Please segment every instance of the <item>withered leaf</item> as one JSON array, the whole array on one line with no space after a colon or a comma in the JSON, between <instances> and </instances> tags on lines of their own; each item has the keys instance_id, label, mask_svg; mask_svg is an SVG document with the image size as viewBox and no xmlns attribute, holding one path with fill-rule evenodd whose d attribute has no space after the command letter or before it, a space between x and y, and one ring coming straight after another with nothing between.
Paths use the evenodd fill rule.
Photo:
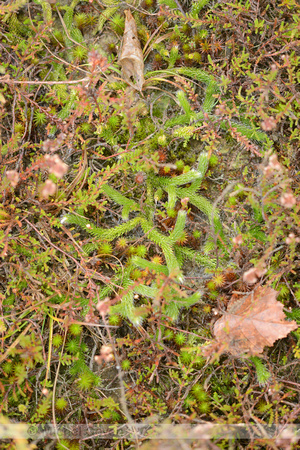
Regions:
<instances>
[{"instance_id":1,"label":"withered leaf","mask_svg":"<svg viewBox=\"0 0 300 450\"><path fill-rule=\"evenodd\" d=\"M227 312L214 324L214 334L217 342L224 350L229 352L235 356L252 356L261 354L265 346L272 346L276 340L286 337L290 331L296 330L298 326L295 321L287 321L283 309L283 304L276 300L278 293L274 289L267 287L259 287L256 290L240 300L231 300L228 305Z\"/></svg>"},{"instance_id":2,"label":"withered leaf","mask_svg":"<svg viewBox=\"0 0 300 450\"><path fill-rule=\"evenodd\" d=\"M129 10L125 10L125 28L122 43L122 47L119 62L121 64L123 76L126 82L133 86L131 79L131 76L135 83L134 87L141 92L144 82L144 66L143 55L139 40L138 41L137 27L134 18Z\"/></svg>"}]
</instances>

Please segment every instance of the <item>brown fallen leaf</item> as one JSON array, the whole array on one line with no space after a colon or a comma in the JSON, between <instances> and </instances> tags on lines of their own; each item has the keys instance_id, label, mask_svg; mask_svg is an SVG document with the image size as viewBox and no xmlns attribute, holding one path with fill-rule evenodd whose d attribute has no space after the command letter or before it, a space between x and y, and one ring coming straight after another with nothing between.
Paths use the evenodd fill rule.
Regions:
<instances>
[{"instance_id":1,"label":"brown fallen leaf","mask_svg":"<svg viewBox=\"0 0 300 450\"><path fill-rule=\"evenodd\" d=\"M138 41L137 27L134 18L129 10L125 10L125 28L122 43L122 47L119 62L121 64L123 76L126 82L127 82L141 92L144 82L144 66L143 55L139 40ZM134 86L132 83L131 77L136 83Z\"/></svg>"},{"instance_id":2,"label":"brown fallen leaf","mask_svg":"<svg viewBox=\"0 0 300 450\"><path fill-rule=\"evenodd\" d=\"M267 287L260 287L247 296L239 300L234 299L229 302L227 311L214 325L214 333L217 343L224 353L226 350L236 357L260 355L262 353L265 346L272 346L276 340L286 337L288 333L298 328L296 321L287 321L283 309L283 304L276 300L278 292L271 288Z\"/></svg>"}]
</instances>

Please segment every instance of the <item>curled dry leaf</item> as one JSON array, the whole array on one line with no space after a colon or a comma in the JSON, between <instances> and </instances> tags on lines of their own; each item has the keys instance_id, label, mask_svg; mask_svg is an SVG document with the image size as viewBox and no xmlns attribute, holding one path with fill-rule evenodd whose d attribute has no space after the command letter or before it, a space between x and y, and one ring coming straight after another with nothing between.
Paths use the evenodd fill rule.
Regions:
<instances>
[{"instance_id":1,"label":"curled dry leaf","mask_svg":"<svg viewBox=\"0 0 300 450\"><path fill-rule=\"evenodd\" d=\"M261 354L265 346L272 346L276 340L286 337L288 333L298 328L296 321L287 321L283 309L283 304L276 300L277 292L271 288L265 287L259 287L256 291L252 292L247 296L237 301L236 299L230 301L228 305L227 312L214 324L214 334L219 347L237 357L243 356L252 356Z\"/></svg>"},{"instance_id":2,"label":"curled dry leaf","mask_svg":"<svg viewBox=\"0 0 300 450\"><path fill-rule=\"evenodd\" d=\"M121 54L119 60L122 68L123 76L126 82L132 85L131 76L136 83L134 87L141 92L144 81L144 68L143 55L139 40L138 41L137 27L134 19L130 11L126 9L125 14L126 18L125 23L125 27L122 44Z\"/></svg>"}]
</instances>

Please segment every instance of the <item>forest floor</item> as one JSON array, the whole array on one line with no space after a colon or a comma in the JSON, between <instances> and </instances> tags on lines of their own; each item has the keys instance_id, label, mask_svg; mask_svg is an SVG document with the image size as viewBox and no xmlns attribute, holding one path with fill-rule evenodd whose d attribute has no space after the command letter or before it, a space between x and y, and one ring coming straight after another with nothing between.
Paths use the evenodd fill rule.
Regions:
<instances>
[{"instance_id":1,"label":"forest floor","mask_svg":"<svg viewBox=\"0 0 300 450\"><path fill-rule=\"evenodd\" d=\"M121 2L114 0L14 0L0 4L0 173L0 437L1 449L174 449L299 449L300 409L300 261L299 41L300 8L295 0L231 2L156 0Z\"/></svg>"}]
</instances>

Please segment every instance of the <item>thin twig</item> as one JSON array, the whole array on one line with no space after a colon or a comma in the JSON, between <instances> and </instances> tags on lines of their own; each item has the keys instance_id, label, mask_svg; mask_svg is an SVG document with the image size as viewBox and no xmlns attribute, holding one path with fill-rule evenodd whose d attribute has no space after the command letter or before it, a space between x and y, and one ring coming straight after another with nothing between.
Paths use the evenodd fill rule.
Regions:
<instances>
[{"instance_id":1,"label":"thin twig","mask_svg":"<svg viewBox=\"0 0 300 450\"><path fill-rule=\"evenodd\" d=\"M68 30L62 17L56 5L56 10L58 14L60 19L65 32L69 40L75 44L76 45L80 46L86 50L88 49L80 43L72 39L70 35L69 34Z\"/></svg>"},{"instance_id":2,"label":"thin twig","mask_svg":"<svg viewBox=\"0 0 300 450\"><path fill-rule=\"evenodd\" d=\"M215 223L214 225L215 212L218 204L233 187L239 182L235 181L234 181L228 185L222 193L215 201L212 206L211 219L212 234L216 251L216 270L218 267L219 261L219 257L217 243L218 236L215 231Z\"/></svg>"},{"instance_id":3,"label":"thin twig","mask_svg":"<svg viewBox=\"0 0 300 450\"><path fill-rule=\"evenodd\" d=\"M52 414L54 429L57 440L60 442L60 439L58 435L57 425L55 411L55 397L56 389L58 378L61 362L61 358L62 358L66 340L67 334L67 329L66 327L63 342L57 369L53 386L52 399ZM59 443L62 445L64 444Z\"/></svg>"},{"instance_id":4,"label":"thin twig","mask_svg":"<svg viewBox=\"0 0 300 450\"><path fill-rule=\"evenodd\" d=\"M102 315L102 317L105 327L107 327L106 329L113 351L116 363L116 367L120 386L120 395L121 393L120 400L123 411L127 419L128 423L132 426L136 441L137 443L138 441L137 430L135 425L135 421L133 419L130 414L127 406L125 390L123 380L123 376L124 376L123 372L121 368L121 362L115 347L114 342L105 318L105 315Z\"/></svg>"},{"instance_id":5,"label":"thin twig","mask_svg":"<svg viewBox=\"0 0 300 450\"><path fill-rule=\"evenodd\" d=\"M4 77L0 78L0 83L13 84L17 84L38 85L52 85L69 84L71 85L89 81L90 79L87 77L78 80L64 81L19 81L10 79L7 75Z\"/></svg>"}]
</instances>

